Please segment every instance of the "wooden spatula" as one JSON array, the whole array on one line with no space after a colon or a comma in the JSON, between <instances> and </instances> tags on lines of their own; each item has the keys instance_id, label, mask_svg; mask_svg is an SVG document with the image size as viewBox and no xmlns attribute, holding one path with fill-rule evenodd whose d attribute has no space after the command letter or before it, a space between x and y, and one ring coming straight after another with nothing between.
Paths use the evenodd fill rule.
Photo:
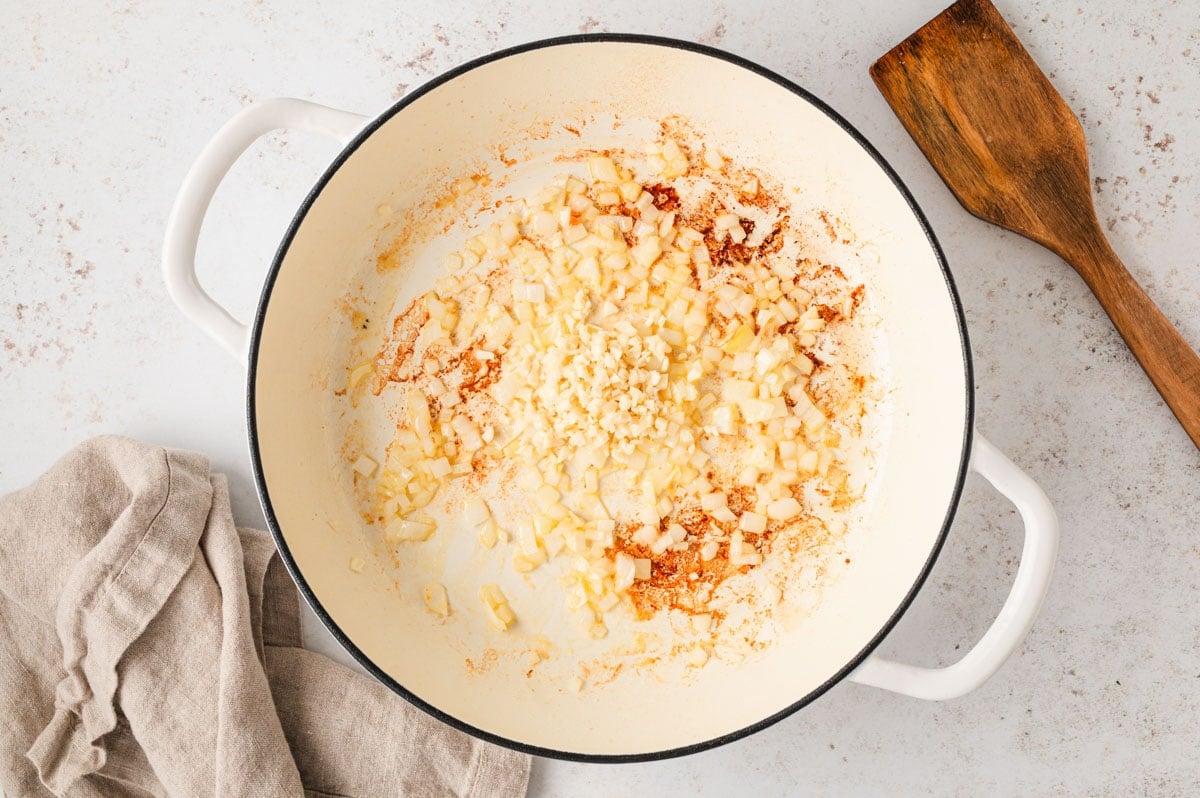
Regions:
<instances>
[{"instance_id":1,"label":"wooden spatula","mask_svg":"<svg viewBox=\"0 0 1200 798\"><path fill-rule=\"evenodd\" d=\"M1129 273L1108 244L1092 203L1087 154L1081 125L989 0L960 0L878 60L869 70L882 94L956 197L972 214L1043 244L1067 261L1088 284L1133 353L1194 443L1200 448L1200 359Z\"/></svg>"}]
</instances>

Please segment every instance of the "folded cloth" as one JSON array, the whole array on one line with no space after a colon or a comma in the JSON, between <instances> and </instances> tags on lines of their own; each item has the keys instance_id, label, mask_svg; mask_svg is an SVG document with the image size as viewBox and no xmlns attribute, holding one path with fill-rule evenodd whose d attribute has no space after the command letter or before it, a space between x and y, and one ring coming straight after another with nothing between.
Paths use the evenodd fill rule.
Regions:
<instances>
[{"instance_id":1,"label":"folded cloth","mask_svg":"<svg viewBox=\"0 0 1200 798\"><path fill-rule=\"evenodd\" d=\"M99 437L77 447L30 487L0 499L0 784L8 798L33 796L501 796L525 794L530 758L469 737L441 724L371 680L301 648L299 600L266 532L234 527L224 477L212 474L203 455L158 448L120 437Z\"/></svg>"}]
</instances>

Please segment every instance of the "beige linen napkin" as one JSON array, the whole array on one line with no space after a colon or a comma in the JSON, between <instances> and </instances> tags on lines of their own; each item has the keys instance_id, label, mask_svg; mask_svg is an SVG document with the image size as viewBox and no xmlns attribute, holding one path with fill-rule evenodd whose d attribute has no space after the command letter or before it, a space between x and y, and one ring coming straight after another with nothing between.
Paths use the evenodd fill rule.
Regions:
<instances>
[{"instance_id":1,"label":"beige linen napkin","mask_svg":"<svg viewBox=\"0 0 1200 798\"><path fill-rule=\"evenodd\" d=\"M148 446L125 438L101 437L80 445L30 487L0 499L0 784L8 798L31 796L504 796L525 794L530 758L474 739L443 725L373 681L301 648L298 596L265 532L234 528L224 477L212 474L203 455Z\"/></svg>"}]
</instances>

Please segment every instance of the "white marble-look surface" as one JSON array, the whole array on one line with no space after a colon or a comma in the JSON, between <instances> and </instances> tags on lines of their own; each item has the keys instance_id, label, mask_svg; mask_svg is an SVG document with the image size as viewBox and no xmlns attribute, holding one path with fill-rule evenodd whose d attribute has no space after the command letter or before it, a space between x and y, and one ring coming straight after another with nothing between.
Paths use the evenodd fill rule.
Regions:
<instances>
[{"instance_id":1,"label":"white marble-look surface","mask_svg":"<svg viewBox=\"0 0 1200 798\"><path fill-rule=\"evenodd\" d=\"M246 454L242 372L234 362L175 312L159 277L159 247L172 198L190 161L219 124L254 99L289 94L372 114L448 67L508 45L576 31L640 31L702 41L759 61L828 100L879 148L910 186L941 239L963 297L975 354L979 428L1044 485L1061 515L1063 538L1058 572L1041 616L1021 651L984 688L955 702L926 703L855 685L840 685L810 707L750 739L690 758L628 767L536 761L531 789L534 796L681 795L1196 795L1200 788L1200 458L1079 279L1051 253L966 215L926 163L870 82L867 66L941 9L945 0L803 2L505 2L182 3L117 0L76 3L2 1L0 66L0 492L23 486L73 444L96 433L113 432L206 452L230 478L239 522L262 525ZM998 5L1082 120L1089 141L1099 215L1131 270L1192 343L1200 345L1200 202L1200 14L1193 0L999 1ZM1006 596L1021 545L1015 511L972 478L944 553L919 599L881 650L921 664L949 663L982 633ZM200 244L200 278L243 319L254 307L263 275L289 217L335 147L314 137L281 133L257 144L220 188Z\"/></svg>"}]
</instances>

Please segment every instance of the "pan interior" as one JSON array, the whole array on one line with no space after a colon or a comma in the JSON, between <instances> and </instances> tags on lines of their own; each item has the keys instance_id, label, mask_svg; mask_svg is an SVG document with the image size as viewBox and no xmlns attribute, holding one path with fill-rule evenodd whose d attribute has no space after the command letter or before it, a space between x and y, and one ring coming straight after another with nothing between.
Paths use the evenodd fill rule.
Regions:
<instances>
[{"instance_id":1,"label":"pan interior","mask_svg":"<svg viewBox=\"0 0 1200 798\"><path fill-rule=\"evenodd\" d=\"M961 479L970 405L962 321L937 251L918 215L892 177L839 121L785 84L710 53L639 40L591 40L537 47L481 63L421 93L372 130L325 179L301 214L274 270L258 323L250 404L263 496L292 568L325 618L385 680L446 717L503 741L571 756L641 756L699 745L748 729L821 691L879 637L912 596L941 540ZM876 472L862 520L845 537L847 565L815 595L798 602L771 648L740 663L713 662L678 679L649 668L577 691L568 676L600 650L565 620L552 568L527 579L513 572L506 556L477 557L473 533L439 535L419 554L397 559L378 546L351 496L347 440L382 451L395 426L377 404L351 404L338 395L358 357L352 307L387 319L441 276L444 256L462 243L465 226L487 218L448 218L430 199L463 175L487 175L491 195L520 197L566 171L561 157L585 149L640 148L669 116L681 118L730 156L781 181L798 215L826 213L845 224L848 244L826 239L824 256L854 264L880 317L880 368L886 372L885 423L878 432ZM462 592L451 618L440 622L426 611L420 592L431 582L476 584L495 581L525 610L518 628L502 636L486 627L472 593ZM552 638L558 655L532 675L522 652L532 633ZM379 269L380 247L398 242L399 267Z\"/></svg>"}]
</instances>

